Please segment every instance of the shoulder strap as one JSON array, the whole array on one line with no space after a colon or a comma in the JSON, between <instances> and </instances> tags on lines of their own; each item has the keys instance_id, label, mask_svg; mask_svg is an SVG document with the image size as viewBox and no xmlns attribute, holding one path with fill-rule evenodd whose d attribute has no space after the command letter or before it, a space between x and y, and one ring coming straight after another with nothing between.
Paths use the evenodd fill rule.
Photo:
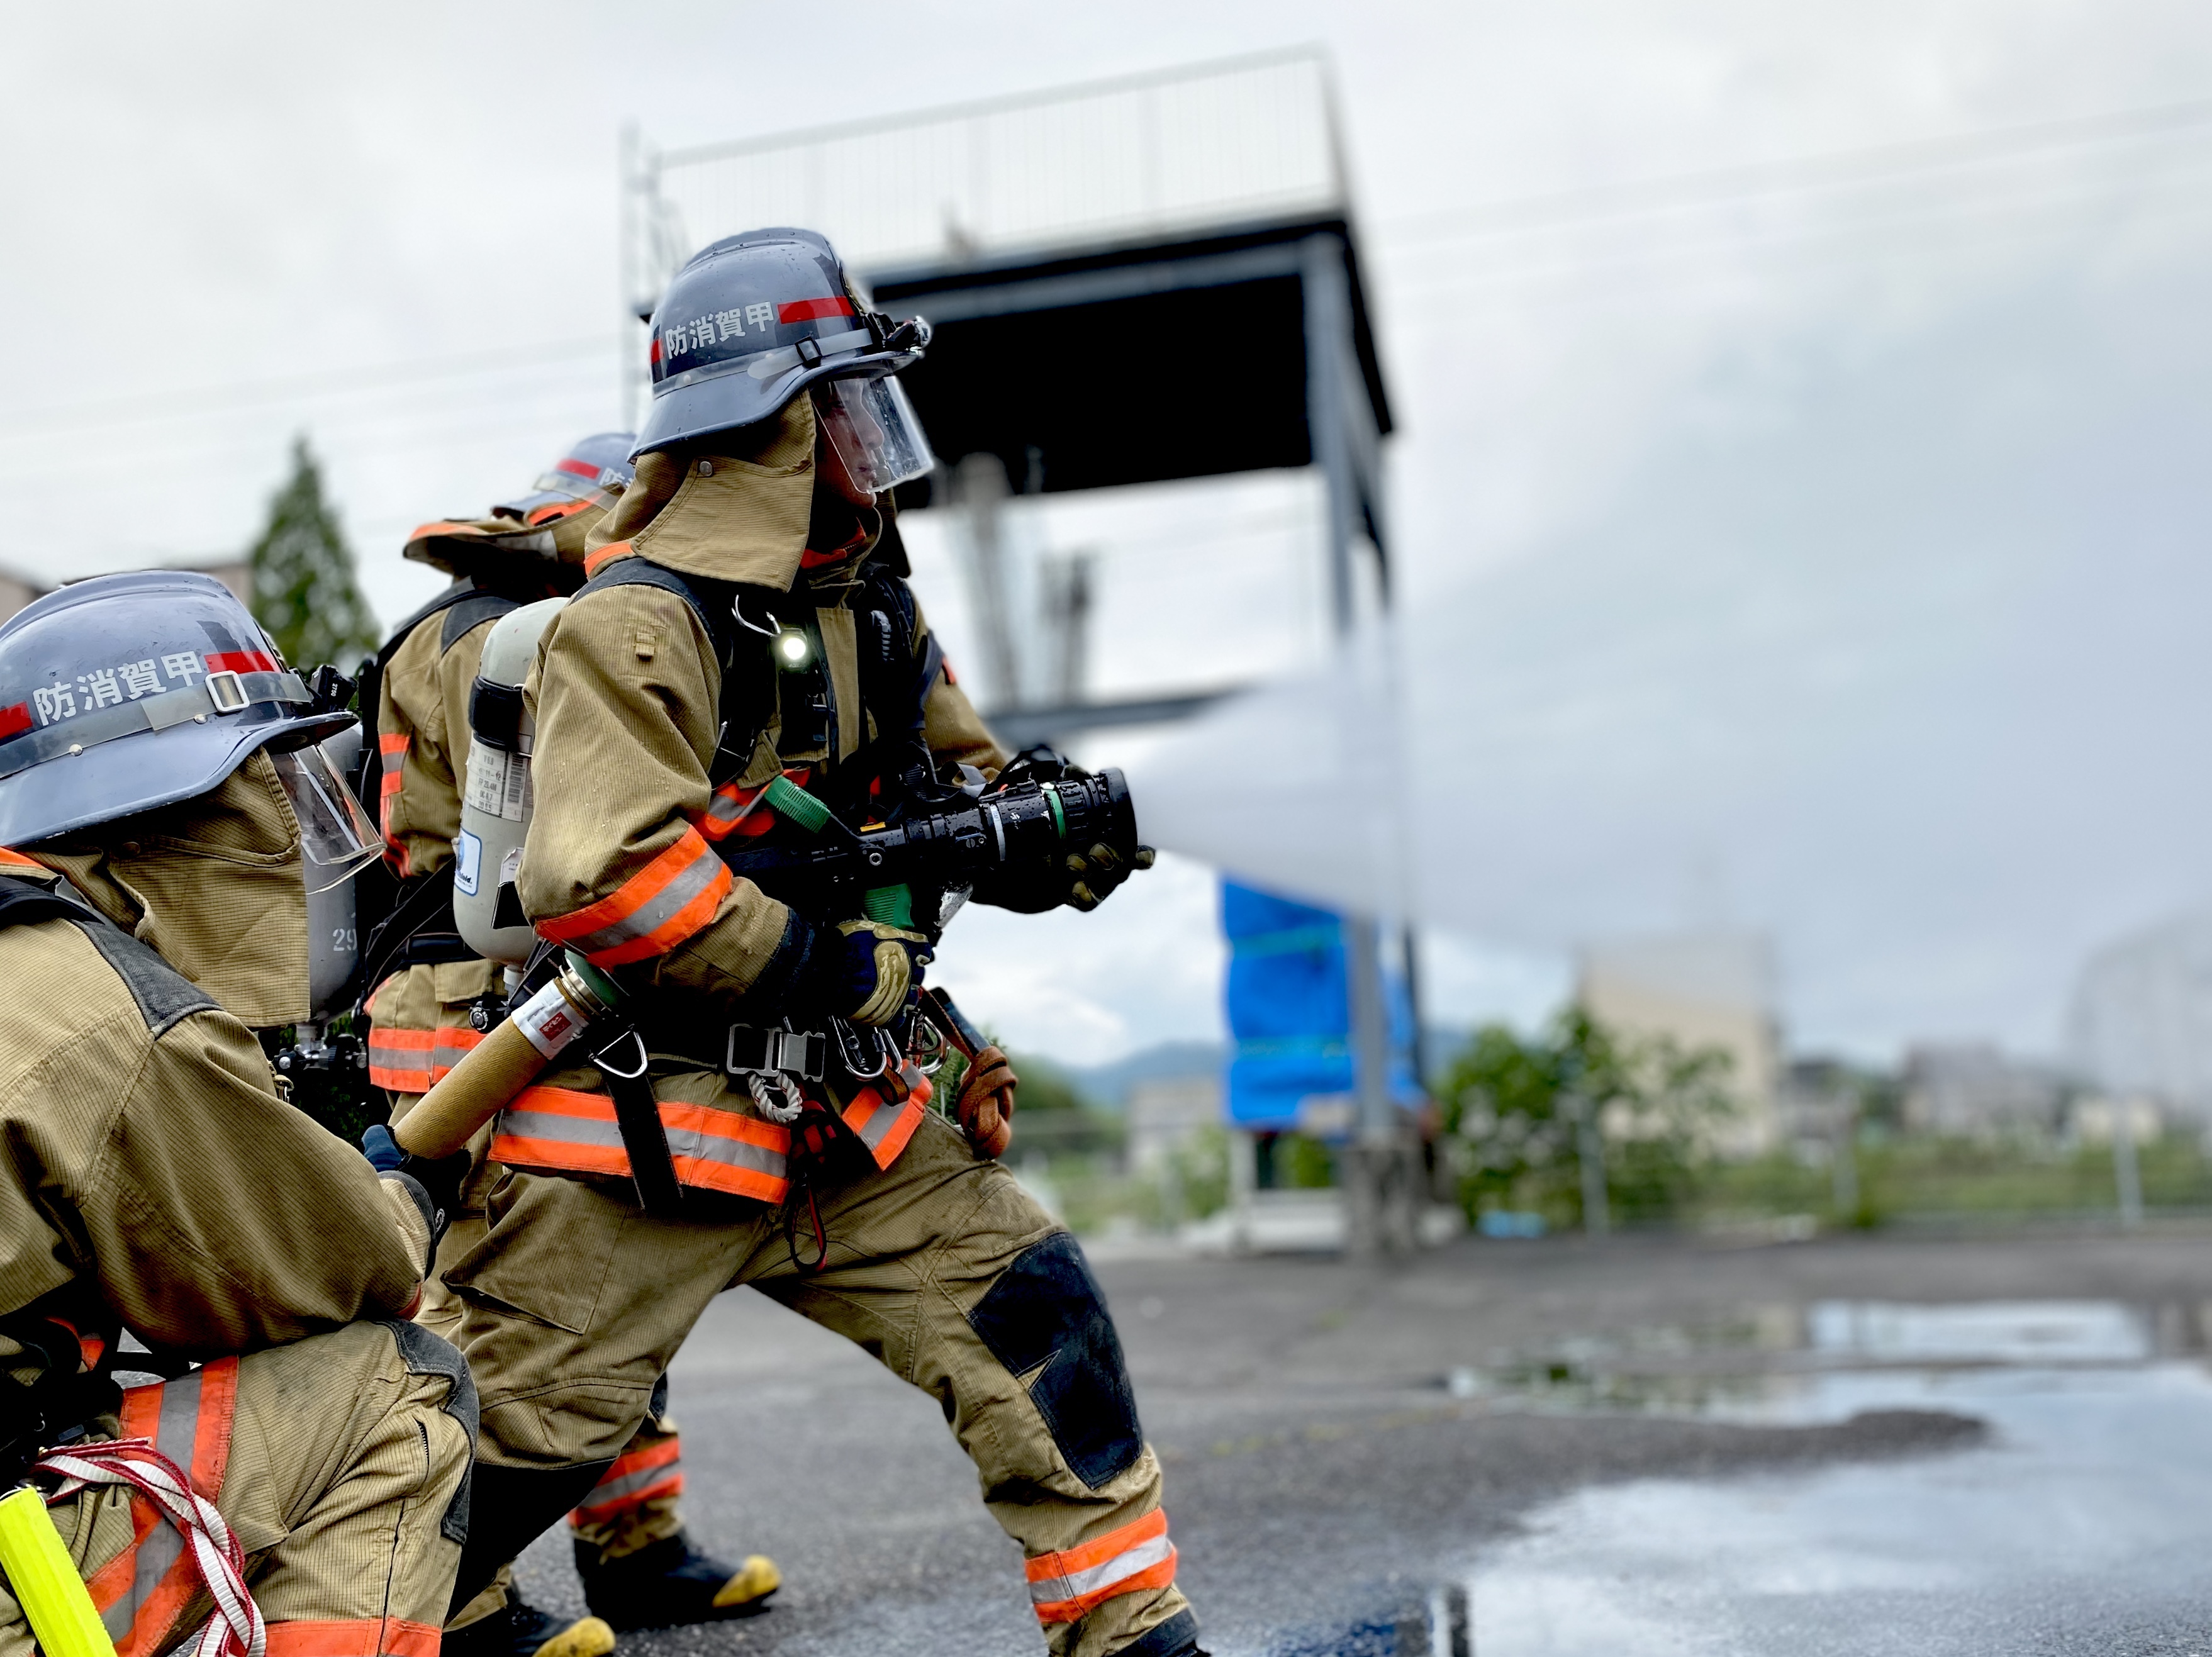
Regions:
<instances>
[{"instance_id":1,"label":"shoulder strap","mask_svg":"<svg viewBox=\"0 0 2212 1657\"><path fill-rule=\"evenodd\" d=\"M477 627L521 608L521 600L495 592L477 592L463 597L445 606L441 637L441 654L451 650L459 640Z\"/></svg>"},{"instance_id":2,"label":"shoulder strap","mask_svg":"<svg viewBox=\"0 0 2212 1657\"><path fill-rule=\"evenodd\" d=\"M70 898L36 884L9 877L0 877L0 928L60 919L76 924L130 990L151 1035L158 1037L191 1012L219 1010L219 1004L169 965L156 951Z\"/></svg>"},{"instance_id":3,"label":"shoulder strap","mask_svg":"<svg viewBox=\"0 0 2212 1657\"><path fill-rule=\"evenodd\" d=\"M750 762L754 746L768 719L763 708L773 706L775 665L765 649L750 652L761 670L757 674L745 671L744 646L749 634L738 622L737 606L760 599L753 613L773 612L778 604L790 602L784 594L682 574L634 555L617 561L585 584L574 597L579 600L595 592L623 586L649 586L673 593L685 601L710 637L720 673L720 740L710 769L710 781L717 786L740 774Z\"/></svg>"},{"instance_id":4,"label":"shoulder strap","mask_svg":"<svg viewBox=\"0 0 2212 1657\"><path fill-rule=\"evenodd\" d=\"M476 598L490 596L471 579L464 576L398 623L374 659L378 669L385 668L421 622ZM450 640L445 640L441 647L450 647Z\"/></svg>"}]
</instances>

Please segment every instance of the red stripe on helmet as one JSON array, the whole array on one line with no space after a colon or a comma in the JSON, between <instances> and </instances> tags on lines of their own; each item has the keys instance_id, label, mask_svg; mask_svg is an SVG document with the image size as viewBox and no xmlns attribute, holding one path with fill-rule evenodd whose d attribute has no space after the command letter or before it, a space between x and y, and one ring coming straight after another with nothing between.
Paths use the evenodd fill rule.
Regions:
<instances>
[{"instance_id":1,"label":"red stripe on helmet","mask_svg":"<svg viewBox=\"0 0 2212 1657\"><path fill-rule=\"evenodd\" d=\"M242 674L249 672L272 672L277 671L276 661L268 652L255 650L210 653L205 658L210 672L230 671Z\"/></svg>"},{"instance_id":2,"label":"red stripe on helmet","mask_svg":"<svg viewBox=\"0 0 2212 1657\"><path fill-rule=\"evenodd\" d=\"M851 302L842 295L800 300L781 305L778 310L778 322L781 324L855 314Z\"/></svg>"},{"instance_id":3,"label":"red stripe on helmet","mask_svg":"<svg viewBox=\"0 0 2212 1657\"><path fill-rule=\"evenodd\" d=\"M563 458L556 464L556 470L594 481L598 479L601 469L586 462L574 458Z\"/></svg>"},{"instance_id":4,"label":"red stripe on helmet","mask_svg":"<svg viewBox=\"0 0 2212 1657\"><path fill-rule=\"evenodd\" d=\"M0 708L0 740L8 739L32 727L33 719L27 702L20 702L4 708Z\"/></svg>"}]
</instances>

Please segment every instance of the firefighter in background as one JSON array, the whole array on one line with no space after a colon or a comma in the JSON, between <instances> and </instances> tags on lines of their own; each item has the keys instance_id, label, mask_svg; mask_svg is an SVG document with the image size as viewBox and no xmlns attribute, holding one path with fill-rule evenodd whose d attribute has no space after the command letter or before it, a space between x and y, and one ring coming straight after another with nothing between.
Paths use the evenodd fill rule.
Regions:
<instances>
[{"instance_id":1,"label":"firefighter in background","mask_svg":"<svg viewBox=\"0 0 2212 1657\"><path fill-rule=\"evenodd\" d=\"M476 956L458 935L451 907L453 852L468 766L471 691L491 625L520 606L580 586L585 540L630 480L631 433L593 434L574 445L522 499L495 507L485 519L427 524L411 536L404 555L453 574L456 582L400 625L378 656L373 689L380 776L372 786L399 888L391 901L392 919L368 946L370 1082L389 1092L395 1121L471 1047L504 1008L501 965ZM521 1602L504 1577L448 1625L448 1648L554 1657L595 1657L612 1646L612 1630L706 1621L757 1611L781 1583L775 1563L757 1554L732 1567L697 1550L682 1527L680 1439L667 1411L665 1379L634 1442L569 1517L574 1556L592 1618L569 1624ZM456 1259L482 1237L485 1202L499 1171L483 1160L488 1132L474 1144L441 1257ZM419 1321L448 1338L457 1331L459 1306L434 1278Z\"/></svg>"},{"instance_id":2,"label":"firefighter in background","mask_svg":"<svg viewBox=\"0 0 2212 1657\"><path fill-rule=\"evenodd\" d=\"M986 1505L1024 1549L1030 1601L1060 1657L1189 1657L1198 1647L1115 1332L1079 1247L1000 1166L928 1105L929 1085L901 1053L929 938L906 914L805 914L732 874L715 850L789 830L770 785L785 777L858 824L926 785L982 787L1007 759L945 671L884 531L891 486L931 464L892 372L915 360L927 330L867 313L820 237L786 229L722 240L695 257L676 277L653 322L653 400L634 482L592 538L592 580L547 626L532 683L536 810L519 870L520 902L544 939L579 952L628 992L638 1051L560 1068L518 1096L495 1123L491 1157L510 1167L484 1241L447 1271L465 1306L459 1336L485 1399L477 1482L495 1520L472 1535L458 1592L467 1593L586 1488L629 1441L670 1357L715 1294L743 1282L854 1341L935 1398L978 1470ZM1096 847L975 896L1024 910L1097 903L1129 871L1117 854ZM1004 1058L988 1047L974 1070L988 1086ZM963 1086L960 1120L980 1119Z\"/></svg>"},{"instance_id":3,"label":"firefighter in background","mask_svg":"<svg viewBox=\"0 0 2212 1657\"><path fill-rule=\"evenodd\" d=\"M343 883L377 852L374 834L314 742L353 721L317 702L236 598L210 577L161 571L89 580L39 599L0 628L0 975L16 990L0 1002L0 1488L14 1484L42 1454L70 1454L70 1470L94 1480L49 1509L120 1657L156 1657L185 1639L214 1606L243 1645L264 1618L268 1657L434 1657L465 1530L476 1395L459 1353L412 1322L435 1223L428 1197L411 1179L386 1176L286 1102L247 1023L285 1024L310 1016L309 891ZM149 1454L112 1440L147 1440L222 1516L243 1554L243 1571L189 1545L142 1490L173 1476ZM16 1600L0 1590L0 1654L29 1657L33 1639ZM152 1352L118 1353L125 1331Z\"/></svg>"}]
</instances>

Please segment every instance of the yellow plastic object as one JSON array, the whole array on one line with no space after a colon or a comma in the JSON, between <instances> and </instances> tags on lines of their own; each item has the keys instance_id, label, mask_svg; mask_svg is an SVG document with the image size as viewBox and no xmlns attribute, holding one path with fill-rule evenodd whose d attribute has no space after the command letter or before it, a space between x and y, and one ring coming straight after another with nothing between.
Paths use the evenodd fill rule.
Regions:
<instances>
[{"instance_id":1,"label":"yellow plastic object","mask_svg":"<svg viewBox=\"0 0 2212 1657\"><path fill-rule=\"evenodd\" d=\"M0 1497L0 1564L46 1657L116 1657L113 1644L38 1490L27 1484Z\"/></svg>"}]
</instances>

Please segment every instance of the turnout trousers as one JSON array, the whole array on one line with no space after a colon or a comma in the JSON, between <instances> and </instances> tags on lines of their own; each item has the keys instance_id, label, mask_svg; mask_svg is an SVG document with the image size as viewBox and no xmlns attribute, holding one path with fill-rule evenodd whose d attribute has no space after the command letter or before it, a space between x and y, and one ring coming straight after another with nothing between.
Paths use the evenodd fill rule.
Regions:
<instances>
[{"instance_id":1,"label":"turnout trousers","mask_svg":"<svg viewBox=\"0 0 2212 1657\"><path fill-rule=\"evenodd\" d=\"M491 1193L487 1234L446 1276L464 1306L459 1336L483 1396L482 1460L495 1466L556 1471L609 1462L630 1447L667 1363L716 1293L748 1284L815 1322L844 1335L936 1399L976 1469L988 1508L1025 1552L1028 1595L1055 1657L1164 1648L1188 1606L1176 1586L1157 1458L1142 1440L1117 1337L1079 1247L1000 1165L977 1158L957 1128L931 1114L890 1169L870 1169L817 1191L826 1257L819 1271L799 1269L778 1208L711 1198L696 1220L649 1216L623 1183L509 1171ZM801 1218L799 1252L811 1257L811 1215Z\"/></svg>"},{"instance_id":2,"label":"turnout trousers","mask_svg":"<svg viewBox=\"0 0 2212 1657\"><path fill-rule=\"evenodd\" d=\"M267 1657L434 1657L465 1528L475 1399L458 1352L411 1326L362 1323L283 1346L212 1362L174 1381L125 1389L119 1436L149 1438L223 1514L247 1556L247 1583L267 1622ZM49 1509L122 1657L161 1657L191 1633L212 1610L180 1537L143 1496L111 1486L85 1490ZM32 1657L37 1648L15 1599L0 1587L0 1657Z\"/></svg>"}]
</instances>

